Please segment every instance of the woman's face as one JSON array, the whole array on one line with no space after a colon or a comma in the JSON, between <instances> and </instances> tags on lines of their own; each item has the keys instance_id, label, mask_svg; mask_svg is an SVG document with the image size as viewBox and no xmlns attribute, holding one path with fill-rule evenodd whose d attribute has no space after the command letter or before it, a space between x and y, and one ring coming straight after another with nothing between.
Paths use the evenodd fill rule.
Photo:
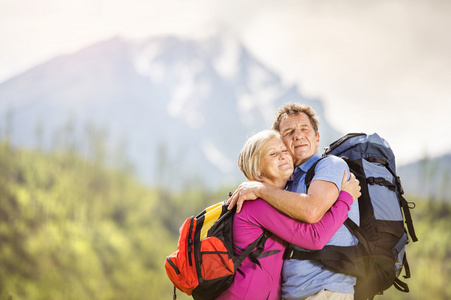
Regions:
<instances>
[{"instance_id":1,"label":"woman's face","mask_svg":"<svg viewBox=\"0 0 451 300\"><path fill-rule=\"evenodd\" d=\"M261 175L261 181L269 183L283 188L289 178L293 172L293 163L291 155L285 145L281 138L275 137L266 142L261 149L260 166L259 170Z\"/></svg>"}]
</instances>

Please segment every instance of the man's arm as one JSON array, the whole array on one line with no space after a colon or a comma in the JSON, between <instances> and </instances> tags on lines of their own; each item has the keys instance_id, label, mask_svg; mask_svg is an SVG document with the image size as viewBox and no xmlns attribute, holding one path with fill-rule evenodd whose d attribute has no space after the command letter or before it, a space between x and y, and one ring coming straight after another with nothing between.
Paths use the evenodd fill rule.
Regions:
<instances>
[{"instance_id":1,"label":"man's arm","mask_svg":"<svg viewBox=\"0 0 451 300\"><path fill-rule=\"evenodd\" d=\"M277 209L294 219L300 220L309 223L315 223L319 221L325 213L331 207L338 197L339 191L336 185L331 182L319 180L315 180L311 184L308 191L308 194L304 194L286 191L268 184L259 182L246 182L241 184L228 201L230 208L237 204L237 213L241 210L242 205L245 200L253 200L260 198L264 200Z\"/></svg>"}]
</instances>

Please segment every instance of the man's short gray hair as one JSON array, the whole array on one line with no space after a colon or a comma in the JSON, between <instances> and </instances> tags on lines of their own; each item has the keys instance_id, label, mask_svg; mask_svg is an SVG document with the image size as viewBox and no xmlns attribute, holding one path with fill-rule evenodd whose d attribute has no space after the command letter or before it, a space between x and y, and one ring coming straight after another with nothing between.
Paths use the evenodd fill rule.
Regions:
<instances>
[{"instance_id":1,"label":"man's short gray hair","mask_svg":"<svg viewBox=\"0 0 451 300\"><path fill-rule=\"evenodd\" d=\"M277 110L276 114L276 118L274 121L272 128L273 130L280 131L280 124L282 120L291 115L296 115L300 113L305 113L309 118L315 132L317 135L319 128L319 122L315 112L310 106L302 104L296 103L287 103Z\"/></svg>"}]
</instances>

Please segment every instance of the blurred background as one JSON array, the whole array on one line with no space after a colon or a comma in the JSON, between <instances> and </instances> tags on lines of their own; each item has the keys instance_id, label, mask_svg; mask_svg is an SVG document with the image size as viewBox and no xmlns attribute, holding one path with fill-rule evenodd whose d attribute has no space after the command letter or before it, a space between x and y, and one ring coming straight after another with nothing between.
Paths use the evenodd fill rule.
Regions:
<instances>
[{"instance_id":1,"label":"blurred background","mask_svg":"<svg viewBox=\"0 0 451 300\"><path fill-rule=\"evenodd\" d=\"M227 197L244 179L235 162L248 135L271 126L276 109L286 102L300 102L313 106L320 118L321 149L348 132L376 132L390 144L394 151L407 199L416 203L413 216L419 242L406 246L413 278L407 279L411 292L403 295L392 287L380 299L451 299L451 255L451 186L451 139L448 134L451 129L451 55L451 2L446 0L332 1L304 0L299 1L247 0L243 1L189 0L148 1L138 0L70 0L62 1L0 0L0 299L163 299L172 297L172 285L164 272L164 258L176 249L179 227L186 218Z\"/></svg>"}]
</instances>

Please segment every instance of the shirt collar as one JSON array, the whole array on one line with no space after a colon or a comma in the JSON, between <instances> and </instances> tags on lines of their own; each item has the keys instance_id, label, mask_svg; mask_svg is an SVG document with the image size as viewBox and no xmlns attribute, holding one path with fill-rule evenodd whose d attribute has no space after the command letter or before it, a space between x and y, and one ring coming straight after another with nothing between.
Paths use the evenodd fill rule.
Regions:
<instances>
[{"instance_id":1,"label":"shirt collar","mask_svg":"<svg viewBox=\"0 0 451 300\"><path fill-rule=\"evenodd\" d=\"M295 169L294 173L300 172L301 171L305 173L313 166L313 164L321 158L321 155L318 153L316 153L306 161L297 167Z\"/></svg>"}]
</instances>

